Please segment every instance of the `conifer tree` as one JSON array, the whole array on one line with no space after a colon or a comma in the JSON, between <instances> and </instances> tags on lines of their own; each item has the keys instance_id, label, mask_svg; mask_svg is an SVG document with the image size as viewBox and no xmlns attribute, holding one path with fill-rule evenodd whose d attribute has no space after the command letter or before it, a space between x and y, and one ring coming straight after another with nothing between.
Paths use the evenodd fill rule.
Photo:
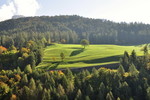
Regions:
<instances>
[{"instance_id":1,"label":"conifer tree","mask_svg":"<svg viewBox=\"0 0 150 100\"><path fill-rule=\"evenodd\" d=\"M150 88L149 86L146 90L146 99L149 100L150 100Z\"/></svg>"},{"instance_id":2,"label":"conifer tree","mask_svg":"<svg viewBox=\"0 0 150 100\"><path fill-rule=\"evenodd\" d=\"M21 82L24 86L25 85L28 83L28 79L26 74L24 74L21 80Z\"/></svg>"},{"instance_id":3,"label":"conifer tree","mask_svg":"<svg viewBox=\"0 0 150 100\"><path fill-rule=\"evenodd\" d=\"M124 94L123 95L121 98L121 99L126 100L128 100L129 99L131 95L131 91L129 86L127 82L123 82L121 85L120 90L120 94Z\"/></svg>"},{"instance_id":4,"label":"conifer tree","mask_svg":"<svg viewBox=\"0 0 150 100\"><path fill-rule=\"evenodd\" d=\"M99 86L99 90L103 93L101 94L106 94L106 88L103 82L101 82Z\"/></svg>"},{"instance_id":5,"label":"conifer tree","mask_svg":"<svg viewBox=\"0 0 150 100\"><path fill-rule=\"evenodd\" d=\"M86 76L90 75L90 73L86 68L85 72Z\"/></svg>"},{"instance_id":6,"label":"conifer tree","mask_svg":"<svg viewBox=\"0 0 150 100\"><path fill-rule=\"evenodd\" d=\"M17 73L21 73L21 71L20 67L17 67Z\"/></svg>"},{"instance_id":7,"label":"conifer tree","mask_svg":"<svg viewBox=\"0 0 150 100\"><path fill-rule=\"evenodd\" d=\"M67 78L65 77L67 76L63 76L62 79L62 86L63 84L64 88L68 88L67 87L69 84L69 82Z\"/></svg>"},{"instance_id":8,"label":"conifer tree","mask_svg":"<svg viewBox=\"0 0 150 100\"><path fill-rule=\"evenodd\" d=\"M106 96L106 100L115 100L113 95L111 91L109 92L108 92Z\"/></svg>"},{"instance_id":9,"label":"conifer tree","mask_svg":"<svg viewBox=\"0 0 150 100\"><path fill-rule=\"evenodd\" d=\"M131 76L136 76L140 73L139 72L136 68L134 64L131 64L129 67L128 73L129 72Z\"/></svg>"},{"instance_id":10,"label":"conifer tree","mask_svg":"<svg viewBox=\"0 0 150 100\"><path fill-rule=\"evenodd\" d=\"M35 60L35 56L33 52L30 52L28 59L28 64L30 64L32 69L34 69L34 68L36 64Z\"/></svg>"},{"instance_id":11,"label":"conifer tree","mask_svg":"<svg viewBox=\"0 0 150 100\"><path fill-rule=\"evenodd\" d=\"M67 87L67 93L72 93L74 90L75 89L74 84L73 82L69 82L68 86Z\"/></svg>"},{"instance_id":12,"label":"conifer tree","mask_svg":"<svg viewBox=\"0 0 150 100\"><path fill-rule=\"evenodd\" d=\"M64 96L65 95L65 91L62 85L60 83L57 88L57 92L60 96Z\"/></svg>"},{"instance_id":13,"label":"conifer tree","mask_svg":"<svg viewBox=\"0 0 150 100\"><path fill-rule=\"evenodd\" d=\"M42 96L44 95L42 95L43 91L43 88L41 83L39 83L36 89L38 97L39 100L42 100Z\"/></svg>"},{"instance_id":14,"label":"conifer tree","mask_svg":"<svg viewBox=\"0 0 150 100\"><path fill-rule=\"evenodd\" d=\"M85 100L92 100L88 97L90 96L85 96Z\"/></svg>"},{"instance_id":15,"label":"conifer tree","mask_svg":"<svg viewBox=\"0 0 150 100\"><path fill-rule=\"evenodd\" d=\"M93 97L93 93L94 93L93 87L89 84L87 88L86 89L86 95L88 95L91 99Z\"/></svg>"},{"instance_id":16,"label":"conifer tree","mask_svg":"<svg viewBox=\"0 0 150 100\"><path fill-rule=\"evenodd\" d=\"M118 96L117 100L121 100Z\"/></svg>"},{"instance_id":17,"label":"conifer tree","mask_svg":"<svg viewBox=\"0 0 150 100\"><path fill-rule=\"evenodd\" d=\"M120 65L117 70L119 74L123 75L125 72L125 71L122 65Z\"/></svg>"},{"instance_id":18,"label":"conifer tree","mask_svg":"<svg viewBox=\"0 0 150 100\"><path fill-rule=\"evenodd\" d=\"M127 51L125 51L124 54L123 58L121 59L120 60L121 65L124 67L125 71L127 71L129 66L129 55Z\"/></svg>"},{"instance_id":19,"label":"conifer tree","mask_svg":"<svg viewBox=\"0 0 150 100\"><path fill-rule=\"evenodd\" d=\"M69 81L73 82L73 79L74 77L72 72L68 67L66 71L66 76Z\"/></svg>"},{"instance_id":20,"label":"conifer tree","mask_svg":"<svg viewBox=\"0 0 150 100\"><path fill-rule=\"evenodd\" d=\"M32 73L32 69L30 65L27 65L24 70L25 73L28 74Z\"/></svg>"},{"instance_id":21,"label":"conifer tree","mask_svg":"<svg viewBox=\"0 0 150 100\"><path fill-rule=\"evenodd\" d=\"M22 95L20 99L23 100L31 100L30 93L30 89L26 86L24 86L23 89Z\"/></svg>"},{"instance_id":22,"label":"conifer tree","mask_svg":"<svg viewBox=\"0 0 150 100\"><path fill-rule=\"evenodd\" d=\"M50 100L50 90L48 90L45 88L42 95L42 100Z\"/></svg>"},{"instance_id":23,"label":"conifer tree","mask_svg":"<svg viewBox=\"0 0 150 100\"><path fill-rule=\"evenodd\" d=\"M129 55L127 51L124 52L124 57L130 58L129 57Z\"/></svg>"},{"instance_id":24,"label":"conifer tree","mask_svg":"<svg viewBox=\"0 0 150 100\"><path fill-rule=\"evenodd\" d=\"M143 52L144 50L144 55L148 55L148 44L146 44L142 49Z\"/></svg>"},{"instance_id":25,"label":"conifer tree","mask_svg":"<svg viewBox=\"0 0 150 100\"><path fill-rule=\"evenodd\" d=\"M95 67L94 69L93 67L92 72L94 76L94 77L98 77L98 71Z\"/></svg>"},{"instance_id":26,"label":"conifer tree","mask_svg":"<svg viewBox=\"0 0 150 100\"><path fill-rule=\"evenodd\" d=\"M37 87L38 91L42 91L43 89L42 84L40 82Z\"/></svg>"},{"instance_id":27,"label":"conifer tree","mask_svg":"<svg viewBox=\"0 0 150 100\"><path fill-rule=\"evenodd\" d=\"M36 54L36 58L35 62L36 60L36 65L40 63L41 61L42 63L43 57L44 53L43 55L43 49L37 49Z\"/></svg>"},{"instance_id":28,"label":"conifer tree","mask_svg":"<svg viewBox=\"0 0 150 100\"><path fill-rule=\"evenodd\" d=\"M82 93L80 89L78 89L75 99L76 100L83 100Z\"/></svg>"},{"instance_id":29,"label":"conifer tree","mask_svg":"<svg viewBox=\"0 0 150 100\"><path fill-rule=\"evenodd\" d=\"M30 80L29 87L30 89L35 90L36 88L35 80L32 78Z\"/></svg>"},{"instance_id":30,"label":"conifer tree","mask_svg":"<svg viewBox=\"0 0 150 100\"><path fill-rule=\"evenodd\" d=\"M136 64L137 58L135 50L133 50L130 57L130 63L132 63Z\"/></svg>"},{"instance_id":31,"label":"conifer tree","mask_svg":"<svg viewBox=\"0 0 150 100\"><path fill-rule=\"evenodd\" d=\"M105 96L103 95L105 95L100 89L99 92L97 96L97 100L105 100Z\"/></svg>"}]
</instances>

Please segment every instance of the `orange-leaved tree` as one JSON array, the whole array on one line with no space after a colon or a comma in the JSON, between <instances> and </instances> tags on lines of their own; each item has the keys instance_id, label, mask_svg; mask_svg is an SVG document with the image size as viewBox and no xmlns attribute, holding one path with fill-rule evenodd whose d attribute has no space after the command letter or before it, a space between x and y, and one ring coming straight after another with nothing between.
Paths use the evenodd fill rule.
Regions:
<instances>
[{"instance_id":1,"label":"orange-leaved tree","mask_svg":"<svg viewBox=\"0 0 150 100\"><path fill-rule=\"evenodd\" d=\"M7 48L6 48L2 46L0 46L0 54L2 54L2 53L7 51Z\"/></svg>"}]
</instances>

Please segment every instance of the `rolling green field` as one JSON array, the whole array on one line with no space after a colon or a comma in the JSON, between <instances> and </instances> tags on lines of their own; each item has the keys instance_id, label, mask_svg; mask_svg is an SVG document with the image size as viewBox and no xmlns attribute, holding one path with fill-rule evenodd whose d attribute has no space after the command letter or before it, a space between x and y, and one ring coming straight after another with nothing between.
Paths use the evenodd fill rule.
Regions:
<instances>
[{"instance_id":1,"label":"rolling green field","mask_svg":"<svg viewBox=\"0 0 150 100\"><path fill-rule=\"evenodd\" d=\"M123 55L124 51L128 51L129 55L131 53L133 49L135 50L138 56L142 55L143 53L140 49L143 47L139 46L128 46L110 45L91 45L87 46L84 50L83 47L81 45L69 44L53 44L55 45L48 46L45 48L44 53L43 62L38 65L37 68L48 69L62 68L71 67L80 67L95 66L99 65L108 64L116 63L118 62L120 57ZM60 53L63 52L65 56L64 62L61 62L61 60Z\"/></svg>"}]
</instances>

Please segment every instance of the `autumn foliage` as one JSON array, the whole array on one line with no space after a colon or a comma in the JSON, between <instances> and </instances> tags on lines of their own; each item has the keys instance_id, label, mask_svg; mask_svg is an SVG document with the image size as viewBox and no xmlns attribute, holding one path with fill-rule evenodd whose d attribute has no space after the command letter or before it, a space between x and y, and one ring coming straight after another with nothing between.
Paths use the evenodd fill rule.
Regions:
<instances>
[{"instance_id":1,"label":"autumn foliage","mask_svg":"<svg viewBox=\"0 0 150 100\"><path fill-rule=\"evenodd\" d=\"M13 93L10 99L11 100L17 100L17 96L14 94Z\"/></svg>"},{"instance_id":2,"label":"autumn foliage","mask_svg":"<svg viewBox=\"0 0 150 100\"><path fill-rule=\"evenodd\" d=\"M0 46L0 54L2 54L2 53L7 51L7 48L6 48L2 46Z\"/></svg>"},{"instance_id":3,"label":"autumn foliage","mask_svg":"<svg viewBox=\"0 0 150 100\"><path fill-rule=\"evenodd\" d=\"M29 53L30 51L30 49L26 48L22 47L24 48L21 48L20 52L21 50L21 53Z\"/></svg>"},{"instance_id":4,"label":"autumn foliage","mask_svg":"<svg viewBox=\"0 0 150 100\"><path fill-rule=\"evenodd\" d=\"M50 71L51 74L55 73L54 72L59 74L60 75L64 75L64 73L60 70L58 71Z\"/></svg>"}]
</instances>

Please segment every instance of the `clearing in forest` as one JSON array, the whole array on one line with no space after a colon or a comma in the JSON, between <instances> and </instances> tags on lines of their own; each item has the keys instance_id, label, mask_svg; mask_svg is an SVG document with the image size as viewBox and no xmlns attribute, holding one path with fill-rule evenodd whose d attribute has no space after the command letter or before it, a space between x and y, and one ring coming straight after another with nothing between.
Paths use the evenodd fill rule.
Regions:
<instances>
[{"instance_id":1,"label":"clearing in forest","mask_svg":"<svg viewBox=\"0 0 150 100\"><path fill-rule=\"evenodd\" d=\"M129 54L133 51L131 50L135 50L138 56L143 54L143 51L141 51L142 46L129 46L111 45L91 45L87 46L84 50L82 46L78 44L79 45L73 44L54 44L50 46L45 47L43 61L36 67L39 68L50 70L49 69L72 67L79 67L96 66L105 64L109 64L116 63L118 62L120 57L124 54L124 51L127 51ZM64 55L64 60L62 63L62 60L60 56L61 53L65 54Z\"/></svg>"}]
</instances>

